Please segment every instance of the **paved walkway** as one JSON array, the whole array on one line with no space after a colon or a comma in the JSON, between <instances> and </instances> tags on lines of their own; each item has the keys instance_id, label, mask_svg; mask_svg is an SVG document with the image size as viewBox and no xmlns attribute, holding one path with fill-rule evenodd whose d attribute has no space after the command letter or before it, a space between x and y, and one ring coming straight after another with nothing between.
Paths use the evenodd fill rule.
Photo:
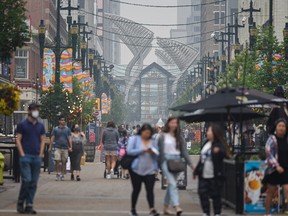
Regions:
<instances>
[{"instance_id":1,"label":"paved walkway","mask_svg":"<svg viewBox=\"0 0 288 216\"><path fill-rule=\"evenodd\" d=\"M79 215L114 216L127 216L130 208L130 201L131 185L129 180L116 179L106 180L103 177L104 164L95 162L97 163L89 163L83 166L81 182L71 181L67 178L64 182L55 182L55 174L42 173L40 178L38 190L35 201L35 208L38 212L38 215L58 215L62 216ZM5 184L6 191L0 191L0 216L12 215L16 215L15 205L17 198L20 184L16 184L6 179ZM202 215L196 191L196 182L191 180L191 172L188 173L189 178L187 190L180 191L181 203L186 215ZM164 192L161 188L161 183L157 182L155 189L155 200L158 211L162 212L162 200L164 196ZM140 215L148 215L147 204L143 187L139 199L137 208ZM224 210L224 215L234 215L231 210Z\"/></svg>"}]
</instances>

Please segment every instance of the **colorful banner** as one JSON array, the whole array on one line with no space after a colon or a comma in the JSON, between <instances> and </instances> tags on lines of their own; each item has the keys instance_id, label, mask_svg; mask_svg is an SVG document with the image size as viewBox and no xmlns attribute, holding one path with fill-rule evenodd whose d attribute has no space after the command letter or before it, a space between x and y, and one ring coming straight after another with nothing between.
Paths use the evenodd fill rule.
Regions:
<instances>
[{"instance_id":1,"label":"colorful banner","mask_svg":"<svg viewBox=\"0 0 288 216\"><path fill-rule=\"evenodd\" d=\"M94 92L95 84L93 80L89 75L87 72L82 72L82 66L81 62L74 62L73 67L73 76L76 77L80 85L80 87L82 91L85 98L85 100L91 100L94 96Z\"/></svg>"},{"instance_id":2,"label":"colorful banner","mask_svg":"<svg viewBox=\"0 0 288 216\"><path fill-rule=\"evenodd\" d=\"M70 47L62 52L60 62L60 82L64 84L64 89L68 90L71 94L73 88L72 87L73 70L72 65L72 50Z\"/></svg>"},{"instance_id":3,"label":"colorful banner","mask_svg":"<svg viewBox=\"0 0 288 216\"><path fill-rule=\"evenodd\" d=\"M43 82L42 86L43 90L48 90L50 86L51 87L52 87L55 80L55 55L52 49L46 48L44 49L43 62Z\"/></svg>"},{"instance_id":4,"label":"colorful banner","mask_svg":"<svg viewBox=\"0 0 288 216\"><path fill-rule=\"evenodd\" d=\"M264 214L265 212L265 203L266 191L262 184L262 182L264 175L266 166L265 165L264 161L247 161L245 162L244 175L245 179L244 184L244 208L245 212L250 214L251 213ZM279 210L279 193L278 191L273 198L273 202L271 210L271 213L277 213Z\"/></svg>"},{"instance_id":5,"label":"colorful banner","mask_svg":"<svg viewBox=\"0 0 288 216\"><path fill-rule=\"evenodd\" d=\"M107 93L102 93L101 98L101 111L103 115L108 114L109 110L108 109L109 105L108 104L108 98L106 94Z\"/></svg>"}]
</instances>

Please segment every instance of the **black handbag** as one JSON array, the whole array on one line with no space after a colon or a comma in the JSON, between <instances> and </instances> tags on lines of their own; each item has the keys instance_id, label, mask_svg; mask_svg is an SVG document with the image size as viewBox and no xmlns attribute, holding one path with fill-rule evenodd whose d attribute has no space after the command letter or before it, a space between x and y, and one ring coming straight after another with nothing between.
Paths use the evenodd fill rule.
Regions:
<instances>
[{"instance_id":1,"label":"black handbag","mask_svg":"<svg viewBox=\"0 0 288 216\"><path fill-rule=\"evenodd\" d=\"M167 163L168 168L169 172L173 173L177 173L184 172L186 168L186 163L181 159L177 160L168 160Z\"/></svg>"},{"instance_id":2,"label":"black handbag","mask_svg":"<svg viewBox=\"0 0 288 216\"><path fill-rule=\"evenodd\" d=\"M120 161L120 164L123 169L130 169L131 167L132 163L137 156L133 156L129 155L126 153L125 154Z\"/></svg>"}]
</instances>

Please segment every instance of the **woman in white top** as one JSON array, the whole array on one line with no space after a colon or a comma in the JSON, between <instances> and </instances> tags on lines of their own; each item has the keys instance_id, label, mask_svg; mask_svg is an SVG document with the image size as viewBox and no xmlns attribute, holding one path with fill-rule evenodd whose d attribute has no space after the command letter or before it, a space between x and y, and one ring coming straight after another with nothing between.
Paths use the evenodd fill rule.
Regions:
<instances>
[{"instance_id":1,"label":"woman in white top","mask_svg":"<svg viewBox=\"0 0 288 216\"><path fill-rule=\"evenodd\" d=\"M219 126L212 123L207 132L207 140L203 147L201 151L201 156L198 164L194 172L194 177L199 176L198 188L198 192L200 199L202 209L205 216L210 216L210 197L213 201L213 205L214 211L215 216L221 216L221 195L223 184L225 178L223 172L223 162L224 158L229 156L229 151L228 146L224 138L224 134Z\"/></svg>"},{"instance_id":2,"label":"woman in white top","mask_svg":"<svg viewBox=\"0 0 288 216\"><path fill-rule=\"evenodd\" d=\"M180 206L177 184L177 174L170 172L168 168L168 160L178 160L184 158L188 165L192 168L192 163L189 156L187 149L186 143L181 135L181 131L179 122L178 118L172 117L168 119L168 120L164 128L163 133L159 139L158 138L158 142L160 153L160 161L163 173L166 177L168 182L168 186L164 200L164 215L170 215L169 208L170 202L171 202L176 211L176 215L179 216L182 214L182 210Z\"/></svg>"}]
</instances>

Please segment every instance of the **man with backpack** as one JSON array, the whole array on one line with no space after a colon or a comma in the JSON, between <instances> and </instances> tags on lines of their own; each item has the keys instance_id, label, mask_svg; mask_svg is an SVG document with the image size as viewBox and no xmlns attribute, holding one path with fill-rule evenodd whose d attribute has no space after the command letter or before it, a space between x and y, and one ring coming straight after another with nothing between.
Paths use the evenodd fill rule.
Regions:
<instances>
[{"instance_id":1,"label":"man with backpack","mask_svg":"<svg viewBox=\"0 0 288 216\"><path fill-rule=\"evenodd\" d=\"M64 181L64 177L66 169L66 164L68 160L69 152L70 151L71 153L72 149L72 146L71 131L66 125L65 119L62 115L59 118L59 126L58 126L53 130L50 145L49 151L51 151L51 149L54 142L55 148L55 153L54 155L56 163L56 173L57 171L56 177L56 181L60 181L58 180ZM61 175L60 172L60 160L62 164L61 171Z\"/></svg>"}]
</instances>

